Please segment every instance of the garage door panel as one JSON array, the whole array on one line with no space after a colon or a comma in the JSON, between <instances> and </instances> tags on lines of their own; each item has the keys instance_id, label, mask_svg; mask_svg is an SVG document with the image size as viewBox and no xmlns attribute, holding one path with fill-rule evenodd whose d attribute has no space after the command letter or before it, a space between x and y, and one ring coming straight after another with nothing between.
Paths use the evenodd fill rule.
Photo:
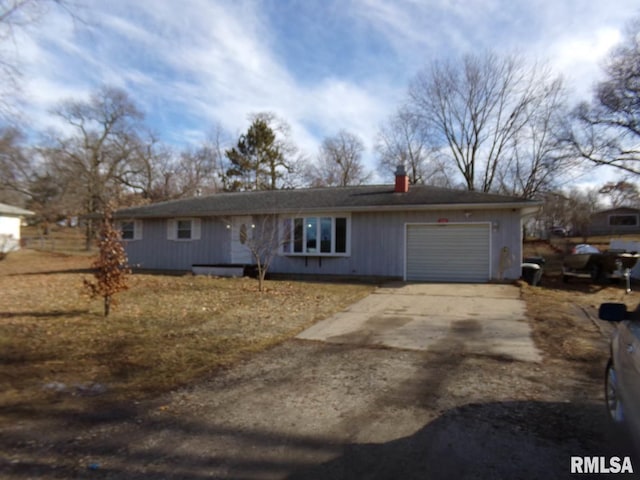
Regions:
<instances>
[{"instance_id":1,"label":"garage door panel","mask_svg":"<svg viewBox=\"0 0 640 480\"><path fill-rule=\"evenodd\" d=\"M407 242L406 275L408 281L441 281L464 282L483 282L489 280L490 276L489 262L490 256L490 230L489 225L482 224L472 225L407 225Z\"/></svg>"}]
</instances>

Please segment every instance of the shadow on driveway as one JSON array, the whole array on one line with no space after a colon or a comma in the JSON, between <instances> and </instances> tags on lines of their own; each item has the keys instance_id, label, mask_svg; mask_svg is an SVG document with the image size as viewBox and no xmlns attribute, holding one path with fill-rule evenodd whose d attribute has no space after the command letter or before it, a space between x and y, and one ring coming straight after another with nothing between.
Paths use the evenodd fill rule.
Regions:
<instances>
[{"instance_id":1,"label":"shadow on driveway","mask_svg":"<svg viewBox=\"0 0 640 480\"><path fill-rule=\"evenodd\" d=\"M323 464L299 471L289 476L288 480L317 479L479 479L514 479L575 478L570 472L571 456L631 456L634 472L640 471L640 462L633 456L629 438L621 432L614 432L608 423L602 405L563 403L529 402L500 402L481 404L469 404L446 412L410 436L381 444L346 444L341 456Z\"/></svg>"},{"instance_id":2,"label":"shadow on driveway","mask_svg":"<svg viewBox=\"0 0 640 480\"><path fill-rule=\"evenodd\" d=\"M137 431L128 428L98 442L79 429L75 441L59 439L39 456L31 456L29 461L12 462L9 457L0 463L0 475L8 479L49 478L113 478L129 480L226 478L230 479L287 478L291 480L314 479L515 479L570 478L570 456L631 456L625 440L615 437L608 427L602 405L524 401L468 404L445 412L410 436L380 444L336 443L335 439L302 435L283 435L259 429L233 429L221 425L186 422L178 418L141 423ZM246 446L239 457L221 448L210 448L204 453L180 448L180 438L198 439L211 446L228 442ZM5 436L2 442L4 452L25 453L33 447L33 442ZM158 436L177 440L171 447L153 442ZM121 418L101 419L107 424L127 418L126 414ZM640 463L633 459L634 472L640 469ZM85 419L95 427L96 418ZM279 452L272 456L265 452Z\"/></svg>"}]
</instances>

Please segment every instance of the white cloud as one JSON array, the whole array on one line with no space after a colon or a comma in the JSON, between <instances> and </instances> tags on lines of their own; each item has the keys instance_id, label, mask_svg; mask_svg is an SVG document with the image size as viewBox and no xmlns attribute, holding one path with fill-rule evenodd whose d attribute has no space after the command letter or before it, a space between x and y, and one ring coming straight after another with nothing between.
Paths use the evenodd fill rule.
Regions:
<instances>
[{"instance_id":1,"label":"white cloud","mask_svg":"<svg viewBox=\"0 0 640 480\"><path fill-rule=\"evenodd\" d=\"M341 44L332 45L330 54L322 50L330 45L305 43L305 66L327 61L313 70L316 76L307 76L285 56L283 46L303 40L281 36L266 8L276 8L267 2L252 1L166 0L111 1L89 0L86 23L74 23L64 12L52 11L39 28L20 40L19 46L26 74L25 103L36 127L56 123L46 112L62 99L87 95L103 83L124 87L142 108L163 139L176 144L192 142L218 122L233 135L247 129L249 113L272 111L291 124L295 142L314 158L321 140L343 128L361 137L368 149L367 160L372 168L374 161L372 145L379 124L396 109L412 76L427 60L487 49L518 49L523 54L548 59L557 70L571 75L570 80L584 90L594 81L600 60L616 40L626 18L634 13L630 1L590 2L588 8L577 0L565 2L535 0L525 3L500 1L408 0L362 0L323 2L310 7L304 22L313 20L315 29L335 28L322 36L323 41L341 41L340 35L350 35L351 49L341 50ZM281 19L283 25L296 21L299 5L277 2L278 15L292 15Z\"/></svg>"},{"instance_id":2,"label":"white cloud","mask_svg":"<svg viewBox=\"0 0 640 480\"><path fill-rule=\"evenodd\" d=\"M602 28L594 31L587 35L578 35L570 36L558 40L550 53L553 59L553 65L556 71L564 72L570 83L573 87L577 96L581 98L588 98L591 87L602 76L601 63L610 51L622 38L620 29L612 28Z\"/></svg>"}]
</instances>

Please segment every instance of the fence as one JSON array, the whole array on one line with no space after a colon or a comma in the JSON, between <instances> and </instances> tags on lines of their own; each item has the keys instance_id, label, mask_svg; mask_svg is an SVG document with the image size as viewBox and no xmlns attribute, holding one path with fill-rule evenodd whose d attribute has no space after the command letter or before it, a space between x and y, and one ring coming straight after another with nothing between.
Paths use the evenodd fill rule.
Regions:
<instances>
[{"instance_id":1,"label":"fence","mask_svg":"<svg viewBox=\"0 0 640 480\"><path fill-rule=\"evenodd\" d=\"M84 232L81 228L65 227L52 229L45 235L35 231L29 231L29 229L24 229L22 234L21 243L22 247L54 252L65 253L81 253L86 252Z\"/></svg>"}]
</instances>

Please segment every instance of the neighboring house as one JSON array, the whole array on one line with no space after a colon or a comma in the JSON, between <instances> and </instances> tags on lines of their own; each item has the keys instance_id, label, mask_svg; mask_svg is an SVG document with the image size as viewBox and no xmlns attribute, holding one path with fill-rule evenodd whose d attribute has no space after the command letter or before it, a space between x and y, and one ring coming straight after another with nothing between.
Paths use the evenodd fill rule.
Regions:
<instances>
[{"instance_id":1,"label":"neighboring house","mask_svg":"<svg viewBox=\"0 0 640 480\"><path fill-rule=\"evenodd\" d=\"M593 214L588 228L588 234L593 235L614 235L640 233L640 209L628 207L620 207L611 209L600 211Z\"/></svg>"},{"instance_id":2,"label":"neighboring house","mask_svg":"<svg viewBox=\"0 0 640 480\"><path fill-rule=\"evenodd\" d=\"M270 267L270 273L392 278L413 281L483 282L498 279L518 279L521 274L523 218L538 211L540 203L506 196L409 184L403 168L396 173L396 185L386 185L224 193L119 210L115 216L120 220L130 264L147 269L190 270L193 265L245 265L254 263L246 245L247 238L256 232L261 220L277 214L280 241L279 250Z\"/></svg>"},{"instance_id":3,"label":"neighboring house","mask_svg":"<svg viewBox=\"0 0 640 480\"><path fill-rule=\"evenodd\" d=\"M20 231L23 218L29 216L33 216L35 213L18 207L0 203L0 254L19 249L20 245Z\"/></svg>"}]
</instances>

